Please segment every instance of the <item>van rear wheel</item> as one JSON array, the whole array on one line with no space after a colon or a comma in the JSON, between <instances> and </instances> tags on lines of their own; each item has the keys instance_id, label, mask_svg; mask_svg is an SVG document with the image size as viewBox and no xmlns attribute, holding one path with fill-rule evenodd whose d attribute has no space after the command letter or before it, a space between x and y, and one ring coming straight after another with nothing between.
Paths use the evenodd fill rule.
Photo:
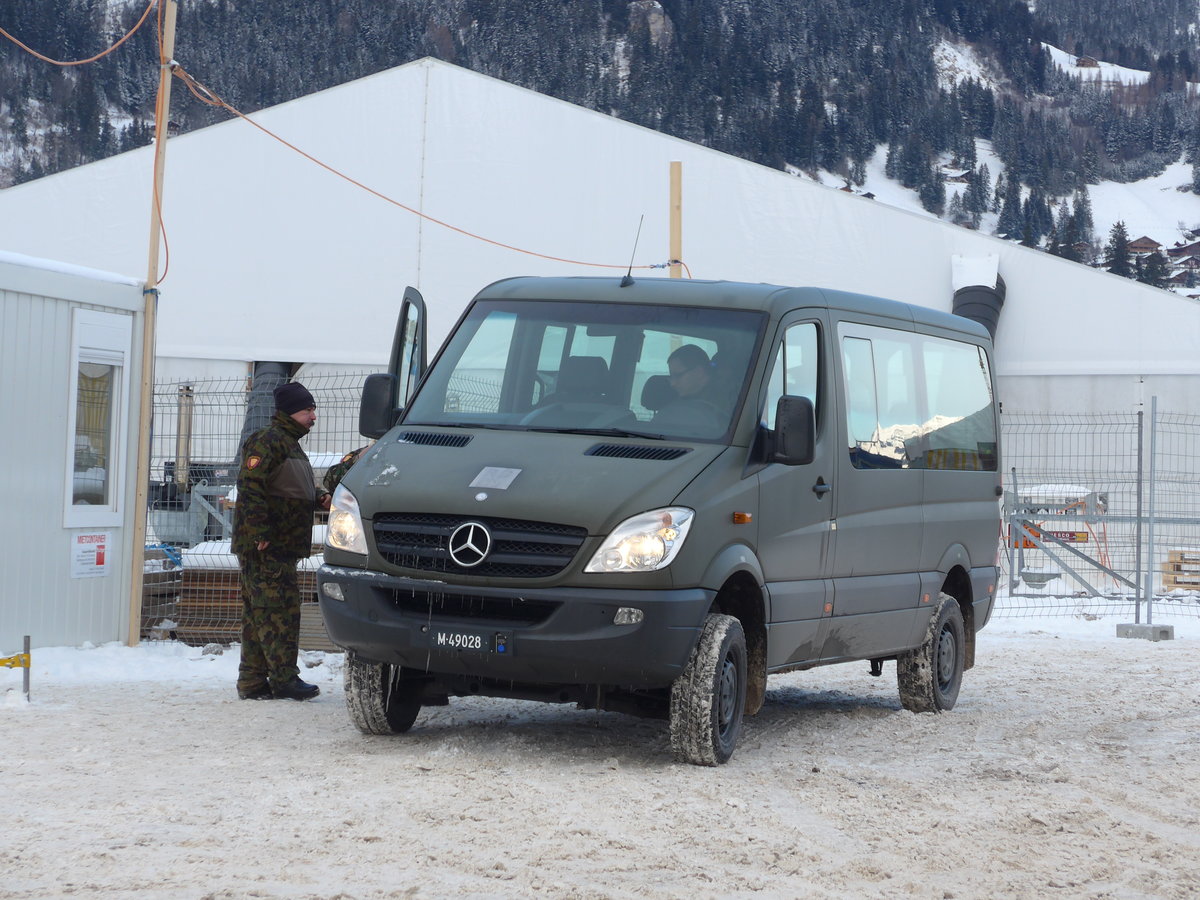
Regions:
<instances>
[{"instance_id":1,"label":"van rear wheel","mask_svg":"<svg viewBox=\"0 0 1200 900\"><path fill-rule=\"evenodd\" d=\"M344 689L349 716L357 728L365 734L393 734L405 732L412 726L421 708L422 683L401 678L399 667L386 664L367 662L347 651L344 674Z\"/></svg>"},{"instance_id":2,"label":"van rear wheel","mask_svg":"<svg viewBox=\"0 0 1200 900\"><path fill-rule=\"evenodd\" d=\"M912 712L935 712L948 711L954 707L961 685L965 654L965 629L962 615L957 599L941 592L937 613L932 618L923 643L916 649L900 654L897 658L897 676L901 705Z\"/></svg>"},{"instance_id":3,"label":"van rear wheel","mask_svg":"<svg viewBox=\"0 0 1200 900\"><path fill-rule=\"evenodd\" d=\"M725 763L732 755L740 733L745 707L747 683L747 653L744 633L740 621L728 615L710 614L706 619L699 639L683 672L672 685L670 697L670 734L673 753L679 761L699 765L713 766Z\"/></svg>"}]
</instances>

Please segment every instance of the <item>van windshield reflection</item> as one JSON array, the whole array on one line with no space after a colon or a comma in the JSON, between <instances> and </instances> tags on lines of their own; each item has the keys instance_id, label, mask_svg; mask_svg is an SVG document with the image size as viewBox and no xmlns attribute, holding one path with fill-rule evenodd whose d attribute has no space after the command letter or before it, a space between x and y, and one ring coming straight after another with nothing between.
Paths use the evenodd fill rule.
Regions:
<instances>
[{"instance_id":1,"label":"van windshield reflection","mask_svg":"<svg viewBox=\"0 0 1200 900\"><path fill-rule=\"evenodd\" d=\"M545 301L487 301L474 304L405 412L405 424L489 427L664 439L718 441L728 435L740 407L765 319L761 312L709 308Z\"/></svg>"}]
</instances>

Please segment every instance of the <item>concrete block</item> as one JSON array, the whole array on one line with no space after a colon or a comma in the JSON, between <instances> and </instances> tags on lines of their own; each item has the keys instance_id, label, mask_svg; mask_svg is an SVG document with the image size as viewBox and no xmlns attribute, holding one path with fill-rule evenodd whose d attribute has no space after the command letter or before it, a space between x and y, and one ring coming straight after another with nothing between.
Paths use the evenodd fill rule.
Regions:
<instances>
[{"instance_id":1,"label":"concrete block","mask_svg":"<svg viewBox=\"0 0 1200 900\"><path fill-rule=\"evenodd\" d=\"M1117 624L1116 629L1116 636L1124 638L1135 638L1155 641L1174 640L1174 625L1140 624Z\"/></svg>"}]
</instances>

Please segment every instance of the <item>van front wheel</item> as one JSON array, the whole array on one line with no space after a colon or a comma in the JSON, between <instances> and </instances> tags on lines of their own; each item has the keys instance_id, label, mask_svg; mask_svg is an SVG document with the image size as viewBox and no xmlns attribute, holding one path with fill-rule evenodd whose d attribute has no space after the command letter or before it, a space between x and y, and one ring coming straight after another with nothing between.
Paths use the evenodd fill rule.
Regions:
<instances>
[{"instance_id":1,"label":"van front wheel","mask_svg":"<svg viewBox=\"0 0 1200 900\"><path fill-rule=\"evenodd\" d=\"M729 615L709 614L706 619L699 639L682 674L672 685L670 699L670 734L673 753L679 761L700 765L714 766L724 763L732 756L741 728L745 706L747 682L747 653L744 632L739 621Z\"/></svg>"},{"instance_id":2,"label":"van front wheel","mask_svg":"<svg viewBox=\"0 0 1200 900\"><path fill-rule=\"evenodd\" d=\"M932 618L922 646L897 656L897 675L901 704L905 709L915 712L935 712L948 711L954 707L960 689L965 657L965 630L962 614L956 599L942 592L939 597L939 608Z\"/></svg>"},{"instance_id":3,"label":"van front wheel","mask_svg":"<svg viewBox=\"0 0 1200 900\"><path fill-rule=\"evenodd\" d=\"M400 678L400 668L389 664L370 663L347 651L344 672L344 690L349 716L357 728L365 734L385 735L405 732L412 726L421 708L421 683Z\"/></svg>"}]
</instances>

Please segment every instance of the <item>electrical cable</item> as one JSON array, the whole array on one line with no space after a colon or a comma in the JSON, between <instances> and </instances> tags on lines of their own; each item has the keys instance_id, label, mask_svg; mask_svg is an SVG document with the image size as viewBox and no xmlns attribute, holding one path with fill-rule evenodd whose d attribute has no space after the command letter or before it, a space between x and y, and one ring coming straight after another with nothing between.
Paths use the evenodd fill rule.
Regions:
<instances>
[{"instance_id":1,"label":"electrical cable","mask_svg":"<svg viewBox=\"0 0 1200 900\"><path fill-rule=\"evenodd\" d=\"M163 247L164 263L162 273L155 272L155 287L161 285L169 272L170 262L170 247L162 211L157 175L152 181L152 191L156 217ZM161 88L164 83L160 74L160 87L159 96L156 101L155 117L156 135L161 134L163 139L161 143L156 139L154 154L154 172L159 172L159 155L165 151L164 145L170 122L162 122L163 112L160 105L163 101ZM174 67L174 62L167 59L163 46L164 38L163 31L164 27L162 5L158 4L156 31L156 42L161 70L163 66Z\"/></svg>"},{"instance_id":2,"label":"electrical cable","mask_svg":"<svg viewBox=\"0 0 1200 900\"><path fill-rule=\"evenodd\" d=\"M642 269L660 268L677 264L687 268L681 261L673 260L663 264L630 266L626 263L610 264L591 262L550 255L522 248L480 235L431 216L404 204L368 186L315 157L256 122L224 100L209 88L198 81L179 65L175 63L172 68L173 73L180 78L197 99L208 105L224 109L305 158L336 176L392 205L396 206L427 221L463 235L504 249L548 260L576 265L602 268L625 269L631 268Z\"/></svg>"},{"instance_id":3,"label":"electrical cable","mask_svg":"<svg viewBox=\"0 0 1200 900\"><path fill-rule=\"evenodd\" d=\"M206 105L221 108L242 119L268 136L336 176L388 203L430 222L473 239L515 252L557 262L599 268L626 269L657 269L679 265L686 271L688 279L692 277L690 270L682 260L669 260L665 263L642 265L613 264L599 263L556 256L522 248L474 233L410 207L368 186L315 157L251 119L194 78L176 62L164 58L162 47L162 8L159 0L149 0L147 7L130 31L102 52L86 59L71 61L55 60L32 49L5 30L0 27L0 34L38 59L53 65L65 67L82 65L94 62L112 53L131 38L143 25L153 9L158 8L156 35L161 66L168 66L173 74L179 77L195 97ZM166 230L161 211L160 199L156 189L153 197L165 252L165 263L163 271L155 284L161 284L169 270L170 258ZM158 128L156 109L156 130L166 130ZM161 148L156 147L155 154L161 152Z\"/></svg>"},{"instance_id":4,"label":"electrical cable","mask_svg":"<svg viewBox=\"0 0 1200 900\"><path fill-rule=\"evenodd\" d=\"M150 12L157 4L159 0L150 0L145 11L131 30L115 43L97 55L85 59L73 61L61 61L53 59L34 50L0 27L0 34L38 59L56 66L65 67L84 65L98 60L112 53L136 33L145 22Z\"/></svg>"}]
</instances>

